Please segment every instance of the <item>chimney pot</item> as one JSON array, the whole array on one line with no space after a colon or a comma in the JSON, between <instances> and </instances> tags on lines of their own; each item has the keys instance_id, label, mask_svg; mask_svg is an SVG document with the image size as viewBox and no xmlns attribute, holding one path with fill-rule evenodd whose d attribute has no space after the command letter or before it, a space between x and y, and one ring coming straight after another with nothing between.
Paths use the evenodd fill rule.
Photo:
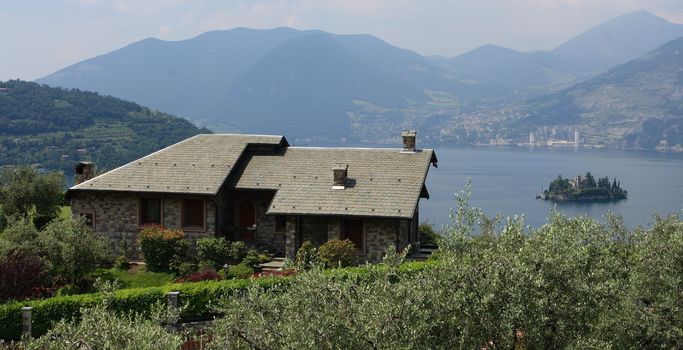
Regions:
<instances>
[{"instance_id":1,"label":"chimney pot","mask_svg":"<svg viewBox=\"0 0 683 350\"><path fill-rule=\"evenodd\" d=\"M402 131L401 135L403 139L403 152L415 152L416 150L416 137L417 131L413 130L405 130L407 131Z\"/></svg>"},{"instance_id":2,"label":"chimney pot","mask_svg":"<svg viewBox=\"0 0 683 350\"><path fill-rule=\"evenodd\" d=\"M91 179L95 176L96 169L94 163L88 162L80 162L75 165L74 171L74 181L75 185L82 183Z\"/></svg>"},{"instance_id":3,"label":"chimney pot","mask_svg":"<svg viewBox=\"0 0 683 350\"><path fill-rule=\"evenodd\" d=\"M348 173L348 164L338 163L333 164L333 180L334 180L332 188L335 189L344 189L346 185Z\"/></svg>"}]
</instances>

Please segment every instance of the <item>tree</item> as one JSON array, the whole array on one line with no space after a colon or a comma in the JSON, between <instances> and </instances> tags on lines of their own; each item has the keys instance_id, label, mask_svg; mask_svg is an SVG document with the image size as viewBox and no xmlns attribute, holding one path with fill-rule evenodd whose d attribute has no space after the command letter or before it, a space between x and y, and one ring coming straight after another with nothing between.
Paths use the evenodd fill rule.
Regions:
<instances>
[{"instance_id":1,"label":"tree","mask_svg":"<svg viewBox=\"0 0 683 350\"><path fill-rule=\"evenodd\" d=\"M590 171L585 174L585 180L584 178L583 184L585 188L594 188L597 186L594 178Z\"/></svg>"},{"instance_id":2,"label":"tree","mask_svg":"<svg viewBox=\"0 0 683 350\"><path fill-rule=\"evenodd\" d=\"M87 273L92 271L110 258L108 242L103 238L95 234L85 222L83 218L76 220L62 219L55 220L50 223L39 233L38 244L49 262L52 275L63 282L74 284L80 284Z\"/></svg>"},{"instance_id":3,"label":"tree","mask_svg":"<svg viewBox=\"0 0 683 350\"><path fill-rule=\"evenodd\" d=\"M29 167L22 166L17 168L5 168L0 173L0 199L2 203L3 216L11 220L23 219L32 220L38 228L58 216L59 207L62 202L62 193L65 187L65 182L63 174L57 172L45 173L40 173Z\"/></svg>"}]
</instances>

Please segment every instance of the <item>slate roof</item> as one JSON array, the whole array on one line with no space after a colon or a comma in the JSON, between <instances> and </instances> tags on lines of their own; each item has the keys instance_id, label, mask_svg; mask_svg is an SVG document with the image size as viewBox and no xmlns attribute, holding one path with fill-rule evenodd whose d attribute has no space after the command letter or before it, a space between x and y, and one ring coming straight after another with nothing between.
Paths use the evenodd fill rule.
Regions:
<instances>
[{"instance_id":1,"label":"slate roof","mask_svg":"<svg viewBox=\"0 0 683 350\"><path fill-rule=\"evenodd\" d=\"M231 180L231 185L238 189L254 189L275 190L276 193L268 209L269 214L374 216L404 218L412 218L421 195L428 197L424 184L430 164L437 162L433 150L419 150L415 152L403 152L399 149L289 147L274 155L253 154L235 173ZM333 166L337 163L348 164L348 179L346 189L333 189Z\"/></svg>"},{"instance_id":2,"label":"slate roof","mask_svg":"<svg viewBox=\"0 0 683 350\"><path fill-rule=\"evenodd\" d=\"M214 134L202 134L187 139L89 180L71 188L70 191L87 190L178 193L215 195L219 190L244 152L248 145L277 145L288 146L287 141L283 136L261 135Z\"/></svg>"}]
</instances>

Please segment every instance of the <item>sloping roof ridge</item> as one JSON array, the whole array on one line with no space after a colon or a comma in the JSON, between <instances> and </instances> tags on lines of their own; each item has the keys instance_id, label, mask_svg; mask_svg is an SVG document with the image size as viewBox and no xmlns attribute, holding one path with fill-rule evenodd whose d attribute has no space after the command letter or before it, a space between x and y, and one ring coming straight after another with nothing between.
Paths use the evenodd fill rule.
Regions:
<instances>
[{"instance_id":1,"label":"sloping roof ridge","mask_svg":"<svg viewBox=\"0 0 683 350\"><path fill-rule=\"evenodd\" d=\"M380 147L336 147L314 146L289 146L288 149L309 149L332 150L369 150L392 151L398 151L400 152L404 149L400 148ZM404 153L416 153L424 151L433 151L433 149L418 149L417 152L410 151Z\"/></svg>"},{"instance_id":2,"label":"sloping roof ridge","mask_svg":"<svg viewBox=\"0 0 683 350\"><path fill-rule=\"evenodd\" d=\"M199 134L194 136L234 136L253 137L274 137L284 138L284 135L266 134L249 134L229 133L214 133L210 134Z\"/></svg>"},{"instance_id":3,"label":"sloping roof ridge","mask_svg":"<svg viewBox=\"0 0 683 350\"><path fill-rule=\"evenodd\" d=\"M189 141L198 137L205 135L211 135L209 134L198 134L191 137L163 148L147 155L143 157L139 158L120 166L109 171L94 177L90 179L72 187L71 189L75 189L77 187L84 187L84 185L89 183L97 179L101 176L115 172L135 163L157 154Z\"/></svg>"}]
</instances>

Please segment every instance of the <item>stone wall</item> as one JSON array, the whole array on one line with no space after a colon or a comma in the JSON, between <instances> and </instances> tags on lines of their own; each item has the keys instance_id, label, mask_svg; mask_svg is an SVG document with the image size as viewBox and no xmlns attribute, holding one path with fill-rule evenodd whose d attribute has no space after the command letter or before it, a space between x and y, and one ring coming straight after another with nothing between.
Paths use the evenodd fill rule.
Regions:
<instances>
[{"instance_id":1,"label":"stone wall","mask_svg":"<svg viewBox=\"0 0 683 350\"><path fill-rule=\"evenodd\" d=\"M405 220L381 218L363 218L364 226L365 248L363 254L358 256L358 262L380 262L388 247L393 246L399 250L404 248L410 243L410 229L413 225L412 220ZM299 245L304 241L308 240L319 246L327 240L338 239L344 239L343 230L343 217L327 216L307 216L301 217L301 225L302 231L299 242L297 238L299 229L296 216L289 216L287 222L285 249L286 255L290 258L294 258Z\"/></svg>"},{"instance_id":2,"label":"stone wall","mask_svg":"<svg viewBox=\"0 0 683 350\"><path fill-rule=\"evenodd\" d=\"M132 257L140 257L137 248L137 237L140 230L138 215L138 207L141 194L118 192L93 192L76 192L71 195L71 206L72 214L75 218L85 214L92 214L95 232L109 239L117 254L123 254L125 250ZM198 199L204 197L164 194L159 196L162 200L162 225L170 229L180 229L181 213L181 202L183 198ZM204 230L184 230L185 236L193 245L197 239L215 235L216 221L216 208L212 201L206 198L206 225ZM147 193L146 197L151 197Z\"/></svg>"},{"instance_id":3,"label":"stone wall","mask_svg":"<svg viewBox=\"0 0 683 350\"><path fill-rule=\"evenodd\" d=\"M400 250L400 248L396 246L398 241L398 220L394 219L376 219L365 219L365 226L366 247L365 258L371 262L377 262L381 260L389 246L393 246Z\"/></svg>"}]
</instances>

